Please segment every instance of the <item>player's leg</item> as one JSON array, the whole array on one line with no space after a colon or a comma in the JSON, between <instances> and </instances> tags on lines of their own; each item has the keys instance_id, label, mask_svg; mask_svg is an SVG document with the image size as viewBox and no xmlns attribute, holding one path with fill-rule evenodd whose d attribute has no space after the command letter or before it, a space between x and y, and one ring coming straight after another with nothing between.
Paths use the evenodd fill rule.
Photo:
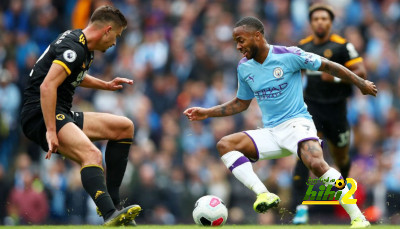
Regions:
<instances>
[{"instance_id":1,"label":"player's leg","mask_svg":"<svg viewBox=\"0 0 400 229\"><path fill-rule=\"evenodd\" d=\"M329 150L336 165L339 169L342 175L345 179L347 178L351 167L351 161L349 155L350 133L350 127L345 116L343 119L332 122L328 124L327 133L324 135L327 137Z\"/></svg>"},{"instance_id":2,"label":"player's leg","mask_svg":"<svg viewBox=\"0 0 400 229\"><path fill-rule=\"evenodd\" d=\"M120 199L119 190L127 165L129 152L133 139L134 127L132 121L125 117L104 113L84 112L83 132L91 139L94 140L107 139L108 141L105 153L106 173L106 181L107 187L114 204L118 208L120 208L122 204Z\"/></svg>"},{"instance_id":3,"label":"player's leg","mask_svg":"<svg viewBox=\"0 0 400 229\"><path fill-rule=\"evenodd\" d=\"M217 148L221 156L222 161L238 180L251 190L257 195L257 199L253 207L256 212L263 213L267 211L270 208L278 205L280 201L279 197L274 194L269 192L263 183L254 172L250 160L255 161L259 159L259 149L256 142L259 142L262 137L262 130L254 130L252 131L237 133L223 137L217 144ZM268 142L272 138L264 135L264 142ZM281 151L277 145L276 148L277 154L281 152ZM255 134L257 137L253 137Z\"/></svg>"},{"instance_id":4,"label":"player's leg","mask_svg":"<svg viewBox=\"0 0 400 229\"><path fill-rule=\"evenodd\" d=\"M77 162L82 166L81 173L82 185L94 201L105 219L111 216L116 209L109 195L105 184L105 180L102 165L102 155L99 150L79 128L73 122L69 122L60 129L58 133L59 146L58 151L63 155Z\"/></svg>"},{"instance_id":5,"label":"player's leg","mask_svg":"<svg viewBox=\"0 0 400 229\"><path fill-rule=\"evenodd\" d=\"M310 174L309 170L300 159L298 159L295 167L293 175L292 198L292 209L294 209L296 213L293 219L293 224L307 224L309 219L308 214L308 205L302 205L302 200L307 189L307 185L306 184ZM318 131L318 137L320 138L322 137L322 133ZM318 128L317 124L314 125ZM315 118L314 121L315 123Z\"/></svg>"},{"instance_id":6,"label":"player's leg","mask_svg":"<svg viewBox=\"0 0 400 229\"><path fill-rule=\"evenodd\" d=\"M106 226L116 226L129 224L137 216L141 210L140 206L134 205L129 206L120 210L116 209L107 189L105 182L104 173L102 166L102 154L78 126L71 122L67 122L58 132L59 148L59 152L63 155L77 162L82 166L81 173L81 178L84 189L86 190L93 200L104 218Z\"/></svg>"},{"instance_id":7,"label":"player's leg","mask_svg":"<svg viewBox=\"0 0 400 229\"><path fill-rule=\"evenodd\" d=\"M329 166L325 161L323 157L323 153L319 141L315 140L306 140L299 143L299 147L300 155L301 159L306 166L306 167L310 169L313 174L320 178L324 180L339 179L343 179L342 175L335 169ZM349 215L351 219L353 228L359 228L368 227L370 224L365 218L356 204L341 204L346 211ZM347 186L342 190L342 195L339 200L340 201L341 199L349 190ZM334 182L326 182L325 185L334 185Z\"/></svg>"}]
</instances>

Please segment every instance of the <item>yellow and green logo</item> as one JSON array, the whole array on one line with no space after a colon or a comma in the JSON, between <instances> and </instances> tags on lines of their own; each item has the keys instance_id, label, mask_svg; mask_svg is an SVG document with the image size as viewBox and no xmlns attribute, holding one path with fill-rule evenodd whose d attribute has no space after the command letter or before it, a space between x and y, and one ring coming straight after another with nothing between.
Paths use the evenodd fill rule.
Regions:
<instances>
[{"instance_id":1,"label":"yellow and green logo","mask_svg":"<svg viewBox=\"0 0 400 229\"><path fill-rule=\"evenodd\" d=\"M357 188L357 182L351 178L347 178L345 183L343 179L330 179L328 178L324 179L318 178L320 179L315 179L309 178L308 183L307 181L308 188L302 203L304 205L328 205L351 204L356 204L357 199L350 199L351 196L356 192ZM350 190L342 196L342 190L346 187L346 183L351 184ZM321 183L320 182L324 183L319 186L316 191L314 190L317 183Z\"/></svg>"}]
</instances>

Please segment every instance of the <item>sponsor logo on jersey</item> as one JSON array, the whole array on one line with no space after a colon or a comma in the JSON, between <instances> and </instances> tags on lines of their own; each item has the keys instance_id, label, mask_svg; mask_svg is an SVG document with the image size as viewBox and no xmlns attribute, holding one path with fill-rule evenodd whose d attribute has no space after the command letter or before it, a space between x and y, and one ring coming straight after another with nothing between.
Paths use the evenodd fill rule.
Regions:
<instances>
[{"instance_id":1,"label":"sponsor logo on jersey","mask_svg":"<svg viewBox=\"0 0 400 229\"><path fill-rule=\"evenodd\" d=\"M85 71L81 71L78 75L75 81L70 84L75 87L76 87L80 85L80 84L83 80L87 72L87 70Z\"/></svg>"},{"instance_id":2,"label":"sponsor logo on jersey","mask_svg":"<svg viewBox=\"0 0 400 229\"><path fill-rule=\"evenodd\" d=\"M65 119L65 116L62 114L57 114L56 117L57 120L61 120L60 121Z\"/></svg>"},{"instance_id":3,"label":"sponsor logo on jersey","mask_svg":"<svg viewBox=\"0 0 400 229\"><path fill-rule=\"evenodd\" d=\"M284 83L277 86L271 87L255 92L255 97L256 97L260 100L264 100L272 98L276 98L283 94L283 90L288 86L288 83Z\"/></svg>"},{"instance_id":4,"label":"sponsor logo on jersey","mask_svg":"<svg viewBox=\"0 0 400 229\"><path fill-rule=\"evenodd\" d=\"M273 72L273 76L276 78L281 78L283 76L283 72L282 68L278 67L274 69Z\"/></svg>"},{"instance_id":5,"label":"sponsor logo on jersey","mask_svg":"<svg viewBox=\"0 0 400 229\"><path fill-rule=\"evenodd\" d=\"M68 62L70 62L70 63L75 61L77 56L76 52L72 50L67 50L65 51L64 51L63 55L64 59Z\"/></svg>"}]
</instances>

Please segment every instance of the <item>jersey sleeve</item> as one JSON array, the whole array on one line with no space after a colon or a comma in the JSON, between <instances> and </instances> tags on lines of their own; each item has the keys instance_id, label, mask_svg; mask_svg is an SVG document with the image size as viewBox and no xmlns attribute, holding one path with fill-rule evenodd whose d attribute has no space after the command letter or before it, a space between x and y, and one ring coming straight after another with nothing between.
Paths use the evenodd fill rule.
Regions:
<instances>
[{"instance_id":1,"label":"jersey sleeve","mask_svg":"<svg viewBox=\"0 0 400 229\"><path fill-rule=\"evenodd\" d=\"M53 61L53 62L62 66L68 74L69 76L73 70L81 67L84 60L85 54L84 48L78 44L64 40L64 41L59 44L56 44L55 53L56 53L56 57Z\"/></svg>"},{"instance_id":2,"label":"jersey sleeve","mask_svg":"<svg viewBox=\"0 0 400 229\"><path fill-rule=\"evenodd\" d=\"M291 66L294 70L307 69L314 70L318 70L321 65L321 56L318 55L313 53L307 52L298 47L293 46L288 48L289 51L291 55L287 55L288 61L285 62L291 65Z\"/></svg>"},{"instance_id":3,"label":"jersey sleeve","mask_svg":"<svg viewBox=\"0 0 400 229\"><path fill-rule=\"evenodd\" d=\"M343 54L344 66L348 68L352 65L356 63L361 62L363 61L362 57L360 57L357 51L352 43L346 43L343 48Z\"/></svg>"},{"instance_id":4,"label":"jersey sleeve","mask_svg":"<svg viewBox=\"0 0 400 229\"><path fill-rule=\"evenodd\" d=\"M241 99L242 100L250 100L254 98L254 94L252 90L248 84L243 78L242 75L238 67L237 71L238 79L238 83L237 98Z\"/></svg>"}]
</instances>

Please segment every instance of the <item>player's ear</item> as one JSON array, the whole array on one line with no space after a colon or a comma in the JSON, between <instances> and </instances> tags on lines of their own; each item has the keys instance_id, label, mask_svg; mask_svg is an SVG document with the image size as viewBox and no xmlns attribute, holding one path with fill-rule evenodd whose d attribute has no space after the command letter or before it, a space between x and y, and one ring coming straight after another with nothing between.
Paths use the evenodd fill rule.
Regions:
<instances>
[{"instance_id":1,"label":"player's ear","mask_svg":"<svg viewBox=\"0 0 400 229\"><path fill-rule=\"evenodd\" d=\"M112 26L111 25L107 25L105 29L105 34L107 34L112 30Z\"/></svg>"},{"instance_id":2,"label":"player's ear","mask_svg":"<svg viewBox=\"0 0 400 229\"><path fill-rule=\"evenodd\" d=\"M259 41L261 37L261 33L259 31L255 31L255 37L257 41Z\"/></svg>"}]
</instances>

